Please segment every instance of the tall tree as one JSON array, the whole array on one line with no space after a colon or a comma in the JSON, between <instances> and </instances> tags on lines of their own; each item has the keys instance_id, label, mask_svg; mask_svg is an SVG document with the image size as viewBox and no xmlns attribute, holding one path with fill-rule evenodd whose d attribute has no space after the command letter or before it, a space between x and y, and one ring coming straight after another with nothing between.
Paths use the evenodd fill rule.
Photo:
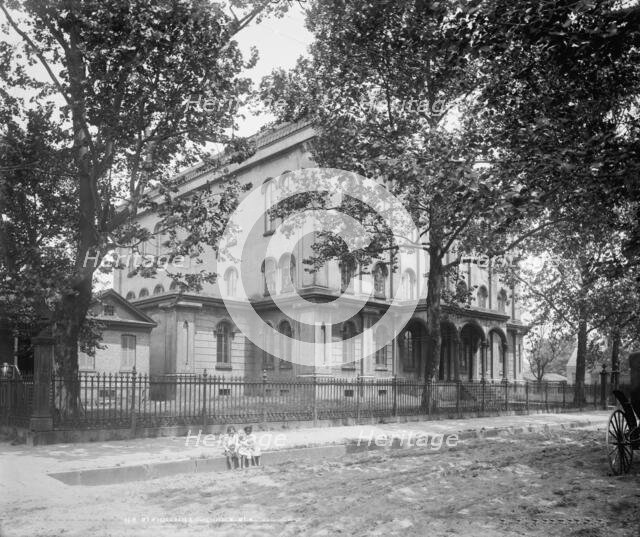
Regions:
<instances>
[{"instance_id":1,"label":"tall tree","mask_svg":"<svg viewBox=\"0 0 640 537\"><path fill-rule=\"evenodd\" d=\"M561 222L564 232L555 234L550 241L555 252L562 248L566 233L570 238L562 258L572 264L574 277L569 283L581 282L590 289L599 280L591 271L601 263L597 258L602 249L600 239L608 235L615 236L630 264L638 264L640 189L637 179L640 163L638 99L640 87L640 7L637 2L622 3L611 0L597 0L586 2L567 2L555 0L514 2L498 0L490 2L477 2L472 16L475 40L474 51L487 77L473 114L485 125L485 139L490 149L494 173L519 179L525 191L538 193L541 213ZM574 318L579 334L576 383L576 397L581 398L586 358L587 306L583 299L582 314ZM576 303L570 300L558 307L574 313ZM576 248L577 235L587 235L583 248ZM506 219L504 226L517 224Z\"/></svg>"},{"instance_id":2,"label":"tall tree","mask_svg":"<svg viewBox=\"0 0 640 537\"><path fill-rule=\"evenodd\" d=\"M568 222L553 233L537 238L536 250L543 256L543 265L534 265L511 275L520 284L524 299L530 310L536 312L536 321L548 322L569 332L577 340L576 380L575 403L584 403L584 377L587 369L590 346L595 336L613 337L616 331L621 331L636 318L638 285L621 271L631 270L620 248L621 240L616 234L593 233L593 224L587 223L580 229L576 223Z\"/></svg>"},{"instance_id":3,"label":"tall tree","mask_svg":"<svg viewBox=\"0 0 640 537\"><path fill-rule=\"evenodd\" d=\"M482 73L469 62L473 36L467 21L470 15L462 11L463 3L404 0L391 2L349 2L336 0L314 3L308 13L308 26L315 38L309 59L301 59L293 72L276 71L262 82L262 98L277 105L281 120L292 120L303 116L313 119L318 132L312 151L316 162L322 166L344 169L384 180L393 194L401 200L418 228L420 236L414 239L412 247L424 250L428 257L425 398L440 361L442 300L446 296L445 275L455 273L464 253L473 249L493 253L513 245L546 223L536 221L529 228L521 227L521 237L503 237L499 244L492 233L495 223L508 217L521 218L536 209L534 192L522 197L519 186L512 178L496 175L477 163L485 159L483 134L473 117L460 121L483 82ZM393 251L398 237L388 237L377 245Z\"/></svg>"},{"instance_id":4,"label":"tall tree","mask_svg":"<svg viewBox=\"0 0 640 537\"><path fill-rule=\"evenodd\" d=\"M58 338L56 357L65 379L70 407L77 400L77 343L92 297L92 277L106 254L115 247L134 245L149 238L152 232L134 223L138 212L157 208L157 193L164 204L162 216L168 228L182 228L182 234L174 233L174 249L191 251L204 241L214 245L226 213L232 210L238 191L233 187L224 202L208 198L204 192L185 204L170 178L178 168L204 158L207 142L229 143L236 110L249 88L249 80L241 76L242 69L256 61L255 52L245 65L234 37L244 27L269 12L283 13L288 4L233 0L228 11L223 3L204 0L178 0L153 2L122 0L87 2L76 0L29 0L24 2L0 1L0 10L4 17L3 29L11 36L0 42L2 56L0 92L6 100L1 113L20 123L27 108L53 106L54 112L41 136L54 147L66 149L64 163L47 170L51 174L60 167L70 170L68 189L55 178L44 184L52 187L48 201L65 213L68 243L53 245L67 260L68 274L56 282L56 299L47 305ZM38 157L33 163L12 152L2 159L11 163L2 171L6 174L29 173L28 168L48 166L48 162ZM2 152L11 152L11 132L2 127ZM32 76L35 64L46 72L46 82ZM230 145L245 153L247 148L237 141ZM13 216L3 213L3 227ZM19 292L18 286L8 292Z\"/></svg>"}]
</instances>

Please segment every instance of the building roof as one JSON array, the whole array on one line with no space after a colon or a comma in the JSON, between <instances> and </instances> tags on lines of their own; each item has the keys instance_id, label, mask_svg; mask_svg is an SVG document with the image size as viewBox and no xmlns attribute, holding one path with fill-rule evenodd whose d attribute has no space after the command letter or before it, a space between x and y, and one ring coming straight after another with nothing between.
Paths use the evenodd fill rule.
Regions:
<instances>
[{"instance_id":1,"label":"building roof","mask_svg":"<svg viewBox=\"0 0 640 537\"><path fill-rule=\"evenodd\" d=\"M101 308L96 314L95 309L91 317L107 325L114 325L151 329L158 324L142 311L128 301L113 289L109 289L98 294L92 306L94 308L99 305L109 304L114 306L114 315L106 315Z\"/></svg>"}]
</instances>

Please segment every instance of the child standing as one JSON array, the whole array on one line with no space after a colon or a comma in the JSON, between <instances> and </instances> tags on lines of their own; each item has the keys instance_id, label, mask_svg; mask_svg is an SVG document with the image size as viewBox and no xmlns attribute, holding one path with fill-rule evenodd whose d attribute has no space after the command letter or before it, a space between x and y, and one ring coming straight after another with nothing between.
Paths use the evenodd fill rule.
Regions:
<instances>
[{"instance_id":1,"label":"child standing","mask_svg":"<svg viewBox=\"0 0 640 537\"><path fill-rule=\"evenodd\" d=\"M240 463L240 468L244 468L249 466L250 454L250 450L247 441L247 437L244 430L240 430L238 438L238 452Z\"/></svg>"},{"instance_id":2,"label":"child standing","mask_svg":"<svg viewBox=\"0 0 640 537\"><path fill-rule=\"evenodd\" d=\"M247 460L251 460L251 465L256 466L260 466L260 462L261 452L259 447L255 436L252 432L252 426L248 426L244 428L245 437L244 442L244 450L247 455Z\"/></svg>"},{"instance_id":3,"label":"child standing","mask_svg":"<svg viewBox=\"0 0 640 537\"><path fill-rule=\"evenodd\" d=\"M239 467L239 437L234 426L227 426L227 434L223 437L223 441L222 443L227 462L228 469L234 469Z\"/></svg>"}]
</instances>

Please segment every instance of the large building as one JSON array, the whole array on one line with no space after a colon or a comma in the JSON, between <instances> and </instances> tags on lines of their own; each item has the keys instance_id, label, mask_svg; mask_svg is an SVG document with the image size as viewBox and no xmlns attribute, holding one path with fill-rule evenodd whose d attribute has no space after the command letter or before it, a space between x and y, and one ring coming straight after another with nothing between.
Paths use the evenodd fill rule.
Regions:
<instances>
[{"instance_id":1,"label":"large building","mask_svg":"<svg viewBox=\"0 0 640 537\"><path fill-rule=\"evenodd\" d=\"M181 292L161 270L154 279L131 274L126 268L115 272L114 289L151 318L158 325L152 330L150 344L150 373L155 374L200 374L206 369L209 374L258 378L266 371L269 378L288 378L310 374L344 376L423 378L424 373L426 310L424 299L420 301L411 319L393 342L373 352L371 341L356 336L374 326L373 339L382 336L374 327L394 296L409 298L425 294L427 266L420 266L418 255L404 254L397 260L397 269L391 272L389 263L379 262L363 271L329 261L322 270L309 272L301 261L307 257L313 239L300 230L294 250L279 257L244 256L239 267L229 263L217 265L212 250L205 258L205 267L214 268L220 276L216 284L206 285L200 293ZM438 378L442 380L522 379L522 335L524 331L514 290L507 287L496 274L469 261L461 267L462 281L446 284L467 287L472 297L466 308L443 305L444 317L442 328L443 343ZM310 156L308 144L315 135L309 122L286 125L255 137L257 152L244 162L227 166L226 172L235 176L242 184L250 183L262 190L266 204L272 194L272 179L286 172L315 166ZM251 307L278 332L303 341L345 342L335 345L331 356L315 356L301 365L298 360L277 359L253 344L245 335L247 327L238 326L229 315L222 297L230 304L238 294L238 279L241 271L250 305L237 299L238 307ZM356 297L364 292L371 297L359 313L349 320L329 326L315 322L313 304L331 301L343 293ZM203 188L221 188L226 176L205 165L198 165L175 178L184 196ZM307 300L302 323L290 319L277 307L267 288L275 288L279 298L303 296ZM253 235L255 248L247 248L248 252L265 251L265 245L278 223L267 213L263 219L264 230ZM139 217L140 224L150 230L157 229L158 216L147 212ZM147 252L160 256L163 242L162 236L146 245ZM281 355L295 357L297 350L295 343L281 350ZM190 270L202 270L201 265Z\"/></svg>"}]
</instances>

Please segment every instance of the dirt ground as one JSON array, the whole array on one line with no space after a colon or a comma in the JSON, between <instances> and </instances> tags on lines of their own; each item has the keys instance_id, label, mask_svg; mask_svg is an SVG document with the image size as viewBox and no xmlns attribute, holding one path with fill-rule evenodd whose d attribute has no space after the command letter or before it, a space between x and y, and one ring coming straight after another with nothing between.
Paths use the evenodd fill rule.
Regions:
<instances>
[{"instance_id":1,"label":"dirt ground","mask_svg":"<svg viewBox=\"0 0 640 537\"><path fill-rule=\"evenodd\" d=\"M528 434L462 442L457 447L433 451L423 448L372 451L331 460L313 460L218 474L190 474L128 484L93 487L60 486L57 493L3 501L1 537L28 536L194 536L243 535L324 536L532 536L595 537L640 536L640 460L636 459L629 476L611 477L604 459L603 430L571 430L541 434Z\"/></svg>"}]
</instances>

